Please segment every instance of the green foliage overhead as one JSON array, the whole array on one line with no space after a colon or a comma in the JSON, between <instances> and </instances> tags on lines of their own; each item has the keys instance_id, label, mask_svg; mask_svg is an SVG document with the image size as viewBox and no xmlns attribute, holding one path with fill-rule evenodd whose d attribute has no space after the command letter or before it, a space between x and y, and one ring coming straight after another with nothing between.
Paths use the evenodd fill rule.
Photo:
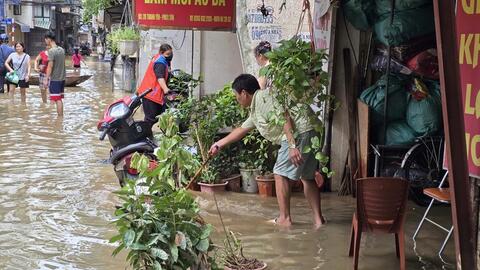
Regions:
<instances>
[{"instance_id":1,"label":"green foliage overhead","mask_svg":"<svg viewBox=\"0 0 480 270\"><path fill-rule=\"evenodd\" d=\"M98 14L99 12L100 11L110 7L116 3L118 1L112 0L82 0L83 13L83 17L82 20L86 23L90 22L93 16Z\"/></svg>"},{"instance_id":2,"label":"green foliage overhead","mask_svg":"<svg viewBox=\"0 0 480 270\"><path fill-rule=\"evenodd\" d=\"M311 44L296 38L289 40L280 41L280 47L267 54L271 64L261 69L261 74L272 80L275 96L283 109L278 112L278 119L284 118L281 115L286 111L293 112L307 116L315 129L319 133L310 149L300 149L308 151L315 151L315 156L324 167L329 160L321 152L323 146L324 132L324 123L318 118L321 116L322 110L314 112L310 105L314 105L324 110L331 110L334 97L328 94L329 73L322 69L323 65L328 61L328 56L324 50L312 52Z\"/></svg>"}]
</instances>

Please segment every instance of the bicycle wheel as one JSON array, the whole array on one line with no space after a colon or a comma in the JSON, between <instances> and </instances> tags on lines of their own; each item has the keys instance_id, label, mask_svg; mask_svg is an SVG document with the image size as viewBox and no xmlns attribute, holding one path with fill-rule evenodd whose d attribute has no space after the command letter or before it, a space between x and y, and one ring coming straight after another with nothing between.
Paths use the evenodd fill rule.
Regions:
<instances>
[{"instance_id":1,"label":"bicycle wheel","mask_svg":"<svg viewBox=\"0 0 480 270\"><path fill-rule=\"evenodd\" d=\"M400 170L397 175L409 180L410 184L410 198L417 204L421 206L427 206L432 199L422 193L425 188L438 187L445 172L443 168L443 161L444 141L442 137L427 137L419 139L418 143L409 150L405 156Z\"/></svg>"}]
</instances>

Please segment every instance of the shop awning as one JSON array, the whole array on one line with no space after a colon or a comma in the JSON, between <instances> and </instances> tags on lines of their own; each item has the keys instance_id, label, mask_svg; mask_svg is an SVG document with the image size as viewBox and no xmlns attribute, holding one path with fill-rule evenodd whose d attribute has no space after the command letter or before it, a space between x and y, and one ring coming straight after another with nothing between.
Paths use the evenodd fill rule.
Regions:
<instances>
[{"instance_id":1,"label":"shop awning","mask_svg":"<svg viewBox=\"0 0 480 270\"><path fill-rule=\"evenodd\" d=\"M20 26L20 31L24 33L29 32L30 32L30 28L31 29L29 25L21 22L19 21L15 21L15 25L16 24Z\"/></svg>"}]
</instances>

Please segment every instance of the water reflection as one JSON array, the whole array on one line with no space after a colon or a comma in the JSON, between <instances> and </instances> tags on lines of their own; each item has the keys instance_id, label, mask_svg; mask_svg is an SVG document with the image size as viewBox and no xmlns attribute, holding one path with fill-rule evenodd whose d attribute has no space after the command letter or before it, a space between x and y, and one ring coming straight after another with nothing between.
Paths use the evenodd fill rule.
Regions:
<instances>
[{"instance_id":1,"label":"water reflection","mask_svg":"<svg viewBox=\"0 0 480 270\"><path fill-rule=\"evenodd\" d=\"M66 93L64 119L56 118L55 106L42 104L38 88L28 88L26 105L20 104L18 95L14 102L6 95L0 95L0 118L2 122L0 132L0 269L125 269L124 254L112 259L111 253L115 247L108 243L108 239L116 233L110 224L116 199L111 193L118 188L117 181L110 165L106 162L109 150L108 142L99 142L95 123L103 115L103 109L114 100L122 97L124 93L111 91L109 64L91 62L89 66L95 70L95 77L76 88L67 88ZM303 269L351 269L352 261L347 255L350 234L350 225L354 202L353 198L340 198L333 194L323 195L323 208L329 223L317 231L312 230L311 215L307 202L298 193L292 201L292 213L297 224L287 232L265 221L277 216L276 199L264 199L257 196L230 193L218 198L228 228L240 234L245 246L245 252L267 262L270 269L296 270ZM418 239L419 243L415 252L410 237L424 210L411 207L407 227L407 268L412 269L451 269L455 267L442 264L435 254L441 243L443 234L426 227ZM367 235L362 245L360 263L360 269L398 269L398 264L394 250L393 236L377 236ZM214 224L218 229L214 237L217 244L222 242L221 226L211 197L199 194L199 200L206 220ZM446 251L447 261L453 261L452 240ZM448 216L448 207L437 211L437 216Z\"/></svg>"}]
</instances>

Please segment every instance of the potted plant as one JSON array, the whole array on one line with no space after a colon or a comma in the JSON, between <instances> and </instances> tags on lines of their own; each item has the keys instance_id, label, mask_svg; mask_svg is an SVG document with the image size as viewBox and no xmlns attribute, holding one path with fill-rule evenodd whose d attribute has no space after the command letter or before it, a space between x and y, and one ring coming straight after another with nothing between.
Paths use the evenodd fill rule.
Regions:
<instances>
[{"instance_id":1,"label":"potted plant","mask_svg":"<svg viewBox=\"0 0 480 270\"><path fill-rule=\"evenodd\" d=\"M182 101L179 107L178 115L181 122L190 122L189 129L195 145L199 153L199 158L203 164L209 159L209 165L206 169L207 171L200 180L204 184L227 184L229 190L235 191L239 191L240 185L240 178L238 174L237 156L234 151L235 147L227 149L210 161L208 155L208 148L217 139L223 135L222 131L236 125L246 118L246 112L239 107L230 85L228 83L222 90L215 94L202 97L199 99L189 98Z\"/></svg>"},{"instance_id":2,"label":"potted plant","mask_svg":"<svg viewBox=\"0 0 480 270\"><path fill-rule=\"evenodd\" d=\"M213 170L210 168L205 168L202 173L201 180L199 184L201 191L201 192L210 193L218 193L226 191L226 187L228 183L229 182L225 182L219 181L218 173Z\"/></svg>"},{"instance_id":3,"label":"potted plant","mask_svg":"<svg viewBox=\"0 0 480 270\"><path fill-rule=\"evenodd\" d=\"M222 90L215 94L214 102L215 113L215 117L219 123L220 129L217 133L218 136L223 136L228 134L229 129L239 125L247 118L247 111L241 107L238 103L231 87L231 83L224 85ZM238 159L238 154L240 147L240 143L235 143L220 153L212 162L212 166L216 167L223 182L228 182L227 186L227 190L235 192L241 192L241 182L242 178L239 172Z\"/></svg>"},{"instance_id":4,"label":"potted plant","mask_svg":"<svg viewBox=\"0 0 480 270\"><path fill-rule=\"evenodd\" d=\"M237 153L239 148L238 143L236 143L225 149L218 154L210 163L210 167L214 168L218 173L218 177L220 178L220 182L227 183L226 190L234 192L241 192L241 182L242 178L239 172L238 159Z\"/></svg>"},{"instance_id":5,"label":"potted plant","mask_svg":"<svg viewBox=\"0 0 480 270\"><path fill-rule=\"evenodd\" d=\"M159 147L155 154L160 165L152 170L149 158L139 154L135 154L132 159L132 167L139 172L140 178L135 181L127 181L125 186L116 193L123 203L115 212L115 224L119 233L109 241L120 245L114 251L112 255L116 255L125 248L128 252L127 260L134 269L210 269L214 261L208 253L214 249L210 239L212 226L206 223L199 214L200 210L198 204L191 194L184 189L182 184L198 169L199 165L193 154L183 147L183 139L178 134L178 128L172 115L165 113L159 118L159 126L162 131L158 137Z\"/></svg>"},{"instance_id":6,"label":"potted plant","mask_svg":"<svg viewBox=\"0 0 480 270\"><path fill-rule=\"evenodd\" d=\"M229 231L226 234L226 238L224 242L224 247L221 259L224 265L224 270L262 270L267 268L267 264L258 260L254 258L246 258L243 252L243 247L241 242L236 236L233 232Z\"/></svg>"},{"instance_id":7,"label":"potted plant","mask_svg":"<svg viewBox=\"0 0 480 270\"><path fill-rule=\"evenodd\" d=\"M138 30L132 27L122 27L112 31L107 37L107 42L110 49L114 54L119 53L122 55L130 55L135 54L138 50L139 45L140 35Z\"/></svg>"},{"instance_id":8,"label":"potted plant","mask_svg":"<svg viewBox=\"0 0 480 270\"><path fill-rule=\"evenodd\" d=\"M309 121L317 132L318 136L312 138L312 146L307 149L300 149L301 151L308 152L312 151L319 162L323 172L329 177L333 174L327 167L329 158L322 153L322 149L324 144L324 138L323 133L325 129L324 122L324 113L335 108L339 105L333 101L334 97L328 93L329 75L327 71L323 70L323 64L328 61L328 56L325 50L316 51L311 47L311 43L303 41L297 38L293 38L289 40L282 40L278 48L268 53L270 64L261 69L261 75L271 78L274 89L275 98L283 109L278 111L278 115L277 119L283 119L277 123L283 126L284 122L283 113L286 111L294 111L298 115L308 116ZM318 108L314 111L312 107Z\"/></svg>"},{"instance_id":9,"label":"potted plant","mask_svg":"<svg viewBox=\"0 0 480 270\"><path fill-rule=\"evenodd\" d=\"M240 173L242 177L242 191L246 193L258 193L258 186L256 180L257 176L261 175L261 168L263 164L263 159L258 157L257 152L257 144L260 140L261 136L256 130L244 137L243 141L243 147L240 151L239 157Z\"/></svg>"},{"instance_id":10,"label":"potted plant","mask_svg":"<svg viewBox=\"0 0 480 270\"><path fill-rule=\"evenodd\" d=\"M276 149L274 149L273 144L267 140L260 136L255 136L255 155L257 159L260 166L260 174L256 178L258 189L259 195L263 197L276 197L275 182L274 176L271 170L274 166L276 155Z\"/></svg>"}]
</instances>

